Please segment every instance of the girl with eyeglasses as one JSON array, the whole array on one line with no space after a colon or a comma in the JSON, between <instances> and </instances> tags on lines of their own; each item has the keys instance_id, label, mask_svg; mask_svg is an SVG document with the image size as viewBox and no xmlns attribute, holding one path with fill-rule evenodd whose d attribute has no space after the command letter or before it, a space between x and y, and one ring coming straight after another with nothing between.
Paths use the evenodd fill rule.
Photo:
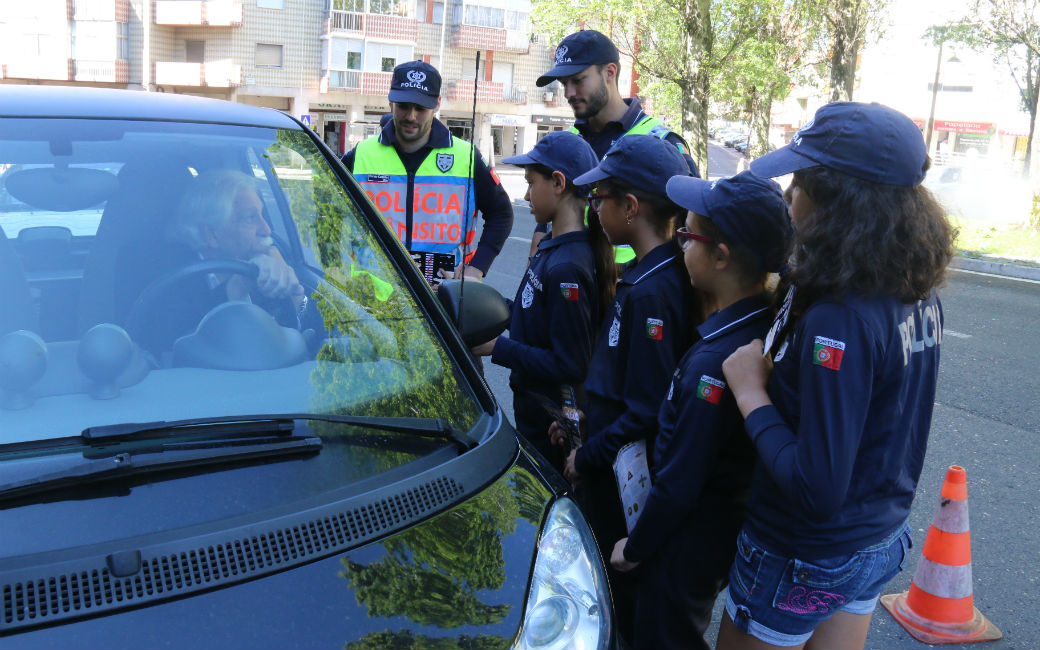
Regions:
<instances>
[{"instance_id":1,"label":"girl with eyeglasses","mask_svg":"<svg viewBox=\"0 0 1040 650\"><path fill-rule=\"evenodd\" d=\"M645 440L651 449L658 409L665 394L672 370L691 342L696 316L693 293L673 234L685 212L667 197L665 186L670 177L690 173L685 161L675 147L651 135L629 135L617 142L595 169L575 180L576 184L597 183L590 201L611 244L630 244L637 258L624 269L598 334L586 384L587 441L568 457L564 476L578 485L580 500L606 559L614 541L625 535L626 526L612 467L619 449L630 442ZM608 568L619 632L630 640L633 609L631 579Z\"/></svg>"},{"instance_id":2,"label":"girl with eyeglasses","mask_svg":"<svg viewBox=\"0 0 1040 650\"><path fill-rule=\"evenodd\" d=\"M702 636L710 621L715 599L726 583L755 461L755 452L743 429L743 420L723 377L722 362L740 346L765 335L772 321L771 295L765 289L767 276L781 268L790 251L792 231L786 205L777 183L745 173L714 182L688 177L675 177L666 184L669 197L688 211L684 227L677 231L690 281L699 294L707 317L697 328L700 338L679 361L659 412L657 436L653 450L653 485L631 534L614 544L610 564L621 572L635 571L637 587L633 648L708 648Z\"/></svg>"},{"instance_id":3,"label":"girl with eyeglasses","mask_svg":"<svg viewBox=\"0 0 1040 650\"><path fill-rule=\"evenodd\" d=\"M580 396L589 365L596 328L600 318L612 297L616 272L611 248L594 214L584 226L585 188L575 185L574 178L596 166L597 159L591 147L579 136L564 131L545 135L529 153L502 160L523 167L528 185L526 196L537 223L553 223L552 234L541 241L528 266L513 301L509 333L471 349L476 356L490 356L493 363L511 368L510 385L514 394L515 427L562 473L567 452L550 442L549 429L563 407L564 395L574 391Z\"/></svg>"},{"instance_id":4,"label":"girl with eyeglasses","mask_svg":"<svg viewBox=\"0 0 1040 650\"><path fill-rule=\"evenodd\" d=\"M907 116L882 105L845 102L825 105L788 145L751 163L751 172L766 177L794 173L786 194L796 235L792 268L777 288L783 301L769 335L738 349L722 366L761 461L750 488L746 521L739 535L718 648L806 647L811 648L863 648L880 592L906 561L911 540L906 522L922 467L934 403L944 317L936 291L952 256L951 230L942 208L921 184L929 163L921 132Z\"/></svg>"}]
</instances>

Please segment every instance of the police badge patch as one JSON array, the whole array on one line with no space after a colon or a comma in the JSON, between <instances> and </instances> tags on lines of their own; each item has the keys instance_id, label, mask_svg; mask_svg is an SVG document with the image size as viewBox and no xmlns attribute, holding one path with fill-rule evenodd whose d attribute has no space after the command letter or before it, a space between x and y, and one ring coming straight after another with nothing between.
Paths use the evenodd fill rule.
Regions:
<instances>
[{"instance_id":1,"label":"police badge patch","mask_svg":"<svg viewBox=\"0 0 1040 650\"><path fill-rule=\"evenodd\" d=\"M447 172L453 167L454 161L454 154L437 154L436 159L436 167L442 172Z\"/></svg>"},{"instance_id":2,"label":"police badge patch","mask_svg":"<svg viewBox=\"0 0 1040 650\"><path fill-rule=\"evenodd\" d=\"M526 283L524 289L522 293L522 307L525 309L531 306L533 299L533 289L530 283Z\"/></svg>"},{"instance_id":3,"label":"police badge patch","mask_svg":"<svg viewBox=\"0 0 1040 650\"><path fill-rule=\"evenodd\" d=\"M609 331L608 340L608 347L615 347L618 345L620 333L620 323L618 319L614 318Z\"/></svg>"}]
</instances>

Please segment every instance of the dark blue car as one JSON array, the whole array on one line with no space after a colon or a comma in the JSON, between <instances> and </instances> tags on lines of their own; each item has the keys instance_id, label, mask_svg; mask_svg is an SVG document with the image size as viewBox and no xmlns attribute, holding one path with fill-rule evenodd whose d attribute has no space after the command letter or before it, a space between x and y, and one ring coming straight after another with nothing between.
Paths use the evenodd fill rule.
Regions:
<instances>
[{"instance_id":1,"label":"dark blue car","mask_svg":"<svg viewBox=\"0 0 1040 650\"><path fill-rule=\"evenodd\" d=\"M498 328L494 295L476 282L447 288L441 303L363 192L312 131L282 112L204 99L129 91L6 85L0 93L0 648L313 648L452 647L597 648L614 646L611 603L595 541L563 482L508 424L468 353L468 340ZM464 292L466 321L454 322Z\"/></svg>"}]
</instances>

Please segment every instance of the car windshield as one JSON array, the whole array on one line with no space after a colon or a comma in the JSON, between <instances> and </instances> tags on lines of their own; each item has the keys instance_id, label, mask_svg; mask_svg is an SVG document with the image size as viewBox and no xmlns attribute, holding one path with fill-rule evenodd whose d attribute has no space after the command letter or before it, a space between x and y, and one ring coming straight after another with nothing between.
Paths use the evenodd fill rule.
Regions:
<instances>
[{"instance_id":1,"label":"car windshield","mask_svg":"<svg viewBox=\"0 0 1040 650\"><path fill-rule=\"evenodd\" d=\"M302 130L169 121L6 118L0 121L0 377L0 445L77 436L85 429L130 423L173 422L203 418L297 414L441 419L452 431L468 432L480 417L480 407L413 292L363 216L360 207L308 134Z\"/></svg>"}]
</instances>

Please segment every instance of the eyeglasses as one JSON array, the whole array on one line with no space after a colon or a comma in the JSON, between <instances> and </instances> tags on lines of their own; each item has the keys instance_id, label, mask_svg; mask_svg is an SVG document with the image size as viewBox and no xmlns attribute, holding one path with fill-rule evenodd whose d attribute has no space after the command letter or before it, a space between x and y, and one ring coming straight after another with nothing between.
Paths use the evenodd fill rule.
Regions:
<instances>
[{"instance_id":1,"label":"eyeglasses","mask_svg":"<svg viewBox=\"0 0 1040 650\"><path fill-rule=\"evenodd\" d=\"M608 198L614 198L615 195L602 193L594 190L586 199L591 210L598 213L604 200Z\"/></svg>"},{"instance_id":2,"label":"eyeglasses","mask_svg":"<svg viewBox=\"0 0 1040 650\"><path fill-rule=\"evenodd\" d=\"M680 245L681 249L684 250L688 247L690 241L698 241L706 243L715 243L714 239L705 235L691 232L685 227L681 227L676 230L676 234L681 238Z\"/></svg>"}]
</instances>

